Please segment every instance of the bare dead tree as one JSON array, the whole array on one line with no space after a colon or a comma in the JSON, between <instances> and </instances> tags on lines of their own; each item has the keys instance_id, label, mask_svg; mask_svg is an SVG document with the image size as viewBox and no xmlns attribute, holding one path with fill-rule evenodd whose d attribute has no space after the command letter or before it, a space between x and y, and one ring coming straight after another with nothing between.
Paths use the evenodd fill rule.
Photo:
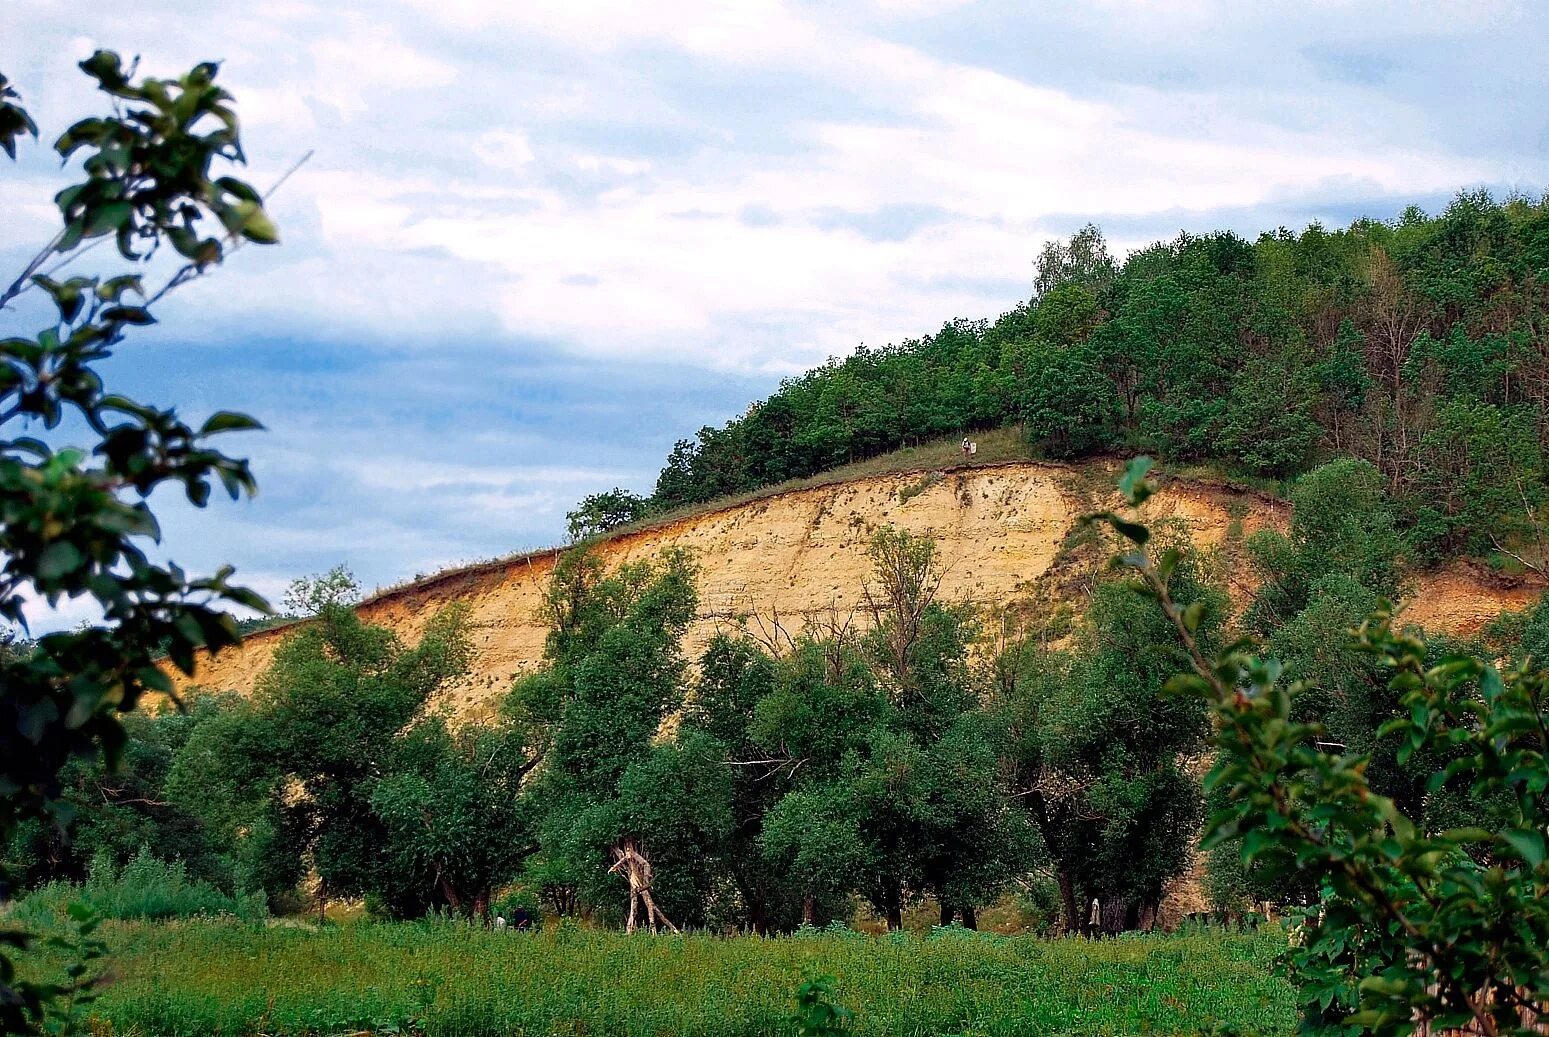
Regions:
<instances>
[{"instance_id":1,"label":"bare dead tree","mask_svg":"<svg viewBox=\"0 0 1549 1037\"><path fill-rule=\"evenodd\" d=\"M1537 561L1531 561L1521 554L1507 547L1499 536L1493 531L1489 534L1493 546L1501 553L1515 560L1526 569L1542 577L1549 576L1549 553L1547 553L1543 527L1528 497L1525 487L1519 477L1515 482L1523 509L1524 519L1532 535L1536 552Z\"/></svg>"},{"instance_id":2,"label":"bare dead tree","mask_svg":"<svg viewBox=\"0 0 1549 1037\"><path fill-rule=\"evenodd\" d=\"M628 883L630 890L630 904L626 925L626 933L632 933L637 929L640 907L645 907L645 923L654 931L658 924L674 933L681 932L658 908L651 893L654 874L649 860L641 851L633 838L627 838L612 850L616 863L608 870L612 874L622 874Z\"/></svg>"},{"instance_id":3,"label":"bare dead tree","mask_svg":"<svg viewBox=\"0 0 1549 1037\"><path fill-rule=\"evenodd\" d=\"M912 686L911 673L913 652L922 635L924 617L938 595L946 571L937 564L935 541L929 536L919 536L886 526L874 535L867 552L873 564L873 577L863 587L863 602L876 628L881 630L888 649L890 674L900 695L907 695Z\"/></svg>"},{"instance_id":4,"label":"bare dead tree","mask_svg":"<svg viewBox=\"0 0 1549 1037\"><path fill-rule=\"evenodd\" d=\"M755 607L749 610L744 626L747 633L775 660L782 659L793 651L796 645L796 637L782 620L777 606L771 606L767 617Z\"/></svg>"},{"instance_id":5,"label":"bare dead tree","mask_svg":"<svg viewBox=\"0 0 1549 1037\"><path fill-rule=\"evenodd\" d=\"M843 610L835 597L825 613L812 624L819 634L819 640L824 656L826 677L830 684L837 686L843 684L846 653L856 641L858 634L855 625L855 609Z\"/></svg>"},{"instance_id":6,"label":"bare dead tree","mask_svg":"<svg viewBox=\"0 0 1549 1037\"><path fill-rule=\"evenodd\" d=\"M1390 491L1396 492L1402 488L1405 471L1417 445L1420 432L1415 414L1410 413L1404 383L1405 371L1414 346L1425 326L1425 313L1419 301L1407 290L1395 265L1383 249L1373 248L1369 277L1371 289L1366 312L1367 337L1366 354L1368 369L1384 390L1385 403L1391 417L1391 430L1382 419L1377 422L1375 452L1378 466L1388 478Z\"/></svg>"}]
</instances>

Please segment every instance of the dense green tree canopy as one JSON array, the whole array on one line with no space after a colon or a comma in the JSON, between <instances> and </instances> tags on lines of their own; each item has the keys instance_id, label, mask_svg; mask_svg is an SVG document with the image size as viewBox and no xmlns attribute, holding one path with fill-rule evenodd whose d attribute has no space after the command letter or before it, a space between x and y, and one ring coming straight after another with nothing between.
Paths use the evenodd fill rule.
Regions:
<instances>
[{"instance_id":1,"label":"dense green tree canopy","mask_svg":"<svg viewBox=\"0 0 1549 1037\"><path fill-rule=\"evenodd\" d=\"M1201 790L1184 768L1186 758L1200 750L1205 734L1204 713L1198 703L1160 698L1158 689L1175 670L1183 650L1165 620L1123 580L1100 583L1070 648L1047 648L1014 642L1005 646L996 712L1007 733L1006 755L1022 806L1040 834L1059 887L1066 930L1095 924L1111 932L1155 919L1165 882L1186 869L1199 817ZM1216 636L1225 617L1225 598L1201 580L1197 563L1189 560L1176 575L1178 594L1199 608L1201 633L1207 641ZM1088 917L1095 900L1099 917Z\"/></svg>"},{"instance_id":2,"label":"dense green tree canopy","mask_svg":"<svg viewBox=\"0 0 1549 1037\"><path fill-rule=\"evenodd\" d=\"M1549 205L1465 192L1434 217L1412 209L1390 222L1362 219L1343 229L1276 230L1250 242L1229 233L1181 236L1114 261L1094 226L1043 248L1033 298L995 321L952 321L934 335L881 348L864 348L788 380L744 416L677 443L645 507L658 510L747 491L930 439L1006 424L1021 424L1034 451L1061 459L1140 450L1256 476L1291 478L1339 456L1371 463L1417 561L1459 552L1493 553L1540 566L1538 510L1543 502L1544 448L1549 431Z\"/></svg>"}]
</instances>

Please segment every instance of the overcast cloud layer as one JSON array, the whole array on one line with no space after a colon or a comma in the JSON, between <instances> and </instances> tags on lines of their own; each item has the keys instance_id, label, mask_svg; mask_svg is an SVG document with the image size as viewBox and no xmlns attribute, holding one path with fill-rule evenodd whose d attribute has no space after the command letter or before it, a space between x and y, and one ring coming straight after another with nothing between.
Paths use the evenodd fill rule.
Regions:
<instances>
[{"instance_id":1,"label":"overcast cloud layer","mask_svg":"<svg viewBox=\"0 0 1549 1037\"><path fill-rule=\"evenodd\" d=\"M551 3L516 0L201 0L0 0L0 67L23 91L48 140L95 100L73 63L100 45L144 56L143 68L166 74L215 58L242 114L254 182L265 187L307 151L313 154L270 204L285 237L281 249L245 249L220 276L176 296L152 334L136 338L112 372L146 394L190 411L246 407L272 429L247 440L264 492L257 502L167 520L173 555L190 566L232 561L260 588L275 593L292 577L346 560L369 585L560 538L564 512L581 494L619 484L646 492L671 441L738 412L784 375L856 346L925 334L952 317L994 317L1026 297L1037 246L1095 220L1120 251L1186 230L1261 230L1440 206L1461 187L1542 192L1549 149L1549 92L1541 51L1549 35L1549 9L1535 3L1119 2L1027 5L908 0L798 5L769 0ZM0 272L12 270L55 226L49 198L64 180L39 147L0 174Z\"/></svg>"}]
</instances>

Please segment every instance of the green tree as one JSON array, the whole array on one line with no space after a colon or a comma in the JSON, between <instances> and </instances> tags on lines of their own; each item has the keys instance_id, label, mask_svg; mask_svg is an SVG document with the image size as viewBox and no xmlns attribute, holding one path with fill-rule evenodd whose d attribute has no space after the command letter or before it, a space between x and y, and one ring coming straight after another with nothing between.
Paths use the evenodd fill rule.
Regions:
<instances>
[{"instance_id":1,"label":"green tree","mask_svg":"<svg viewBox=\"0 0 1549 1037\"><path fill-rule=\"evenodd\" d=\"M283 777L273 758L275 739L271 723L251 699L234 693L202 694L193 699L192 709L201 719L172 758L165 782L165 799L198 818L231 874L231 887L267 893L271 907L278 910L299 907L292 895L302 876L305 863L292 838L283 790Z\"/></svg>"},{"instance_id":2,"label":"green tree","mask_svg":"<svg viewBox=\"0 0 1549 1037\"><path fill-rule=\"evenodd\" d=\"M678 881L672 871L696 867L693 857L671 857L679 846L665 830L645 830L654 807L647 785L670 776L658 760L656 738L668 716L682 707L687 673L679 642L696 609L695 570L687 554L673 551L656 562L629 564L607 574L585 548L577 548L556 565L547 599L551 624L544 671L516 682L506 709L529 728L532 744L542 751L542 766L530 792L543 807L539 828L543 857L549 867L564 865L584 904L607 910L622 901L621 881L609 872L612 852L629 841L642 850L666 886ZM684 809L696 809L703 804L683 803Z\"/></svg>"},{"instance_id":3,"label":"green tree","mask_svg":"<svg viewBox=\"0 0 1549 1037\"><path fill-rule=\"evenodd\" d=\"M1035 263L1037 271L1033 286L1034 300L1042 300L1062 286L1073 285L1086 289L1095 296L1112 282L1117 272L1116 264L1110 254L1101 232L1095 225L1087 224L1075 233L1068 242L1050 241L1045 243Z\"/></svg>"},{"instance_id":4,"label":"green tree","mask_svg":"<svg viewBox=\"0 0 1549 1037\"><path fill-rule=\"evenodd\" d=\"M467 669L468 645L461 610L453 605L430 619L418 644L407 648L387 629L366 624L345 604L326 604L314 622L300 627L282 643L253 693L263 737L250 747L254 755L237 766L269 771L268 784L278 801L282 843L309 862L320 879L320 899L380 892L383 879L383 850L391 843L382 817L373 807L373 794L399 748L401 733L420 718L433 694Z\"/></svg>"},{"instance_id":5,"label":"green tree","mask_svg":"<svg viewBox=\"0 0 1549 1037\"><path fill-rule=\"evenodd\" d=\"M774 673L769 690L754 707L749 739L763 754L758 780L784 782L790 789L767 809L760 838L766 858L791 877L803 903L803 920L814 923L847 893L859 893L896 930L908 902L933 892L943 906L943 923L957 917L972 925L976 911L1026 866L1027 828L1019 812L1011 810L991 739L995 728L983 713L978 676L967 661L976 630L967 611L937 602L942 574L933 539L890 528L878 530L867 547L873 570L863 595L872 623L863 635L835 616L826 631L813 631L772 664Z\"/></svg>"},{"instance_id":6,"label":"green tree","mask_svg":"<svg viewBox=\"0 0 1549 1037\"><path fill-rule=\"evenodd\" d=\"M537 763L521 727L507 719L493 724L469 723L452 729L442 717L432 715L415 723L395 739L391 754L370 794L370 806L385 832L372 891L395 915L415 917L436 906L487 921L494 892L518 877L528 857L536 851L530 803L523 794L523 781Z\"/></svg>"},{"instance_id":7,"label":"green tree","mask_svg":"<svg viewBox=\"0 0 1549 1037\"><path fill-rule=\"evenodd\" d=\"M1135 546L1123 560L1135 569L1189 651L1189 669L1169 682L1169 692L1205 703L1217 723L1217 761L1208 780L1226 791L1226 802L1207 827L1206 846L1235 840L1245 863L1298 871L1324 890L1318 908L1302 919L1303 936L1291 959L1311 1028L1339 1033L1353 1027L1376 1034L1408 1034L1420 1023L1486 1035L1533 1032L1549 1002L1549 764L1549 673L1524 667L1503 670L1478 657L1455 655L1436 664L1422 638L1394 631L1391 614L1381 608L1359 630L1360 644L1388 674L1402 707L1380 732L1396 741L1401 765L1418 757L1446 761L1440 769L1425 767L1429 794L1455 788L1471 797L1473 807L1466 825L1435 826L1372 789L1363 753L1330 750L1319 723L1294 720L1300 686L1285 686L1279 660L1254 656L1243 642L1208 655L1197 642L1200 616L1172 596L1175 555L1150 556L1148 529L1110 514L1102 516ZM1149 461L1132 463L1121 488L1136 507L1152 492L1144 479Z\"/></svg>"},{"instance_id":8,"label":"green tree","mask_svg":"<svg viewBox=\"0 0 1549 1037\"><path fill-rule=\"evenodd\" d=\"M1197 703L1159 699L1156 693L1181 656L1182 646L1165 621L1137 599L1126 580L1099 584L1072 650L1008 645L996 712L1008 733L1005 754L1020 801L1040 835L1059 886L1066 932L1088 925L1089 904L1099 902L1098 924L1105 932L1154 924L1164 884L1187 868L1199 814L1200 789L1181 767L1181 758L1198 751L1204 736L1204 713ZM1202 582L1196 565L1179 553L1177 586L1199 618L1201 631L1214 637L1225 613L1225 598Z\"/></svg>"},{"instance_id":9,"label":"green tree","mask_svg":"<svg viewBox=\"0 0 1549 1037\"><path fill-rule=\"evenodd\" d=\"M743 759L766 761L750 767L754 781L779 784L774 803L766 808L759 839L762 854L776 873L788 876L793 898L800 900L802 920L810 925L833 916L856 887L857 877L873 867L873 857L859 829L860 819L841 777L846 761L860 753L888 710L888 703L847 624L834 617L827 632L799 639L773 666L772 685L757 698L747 732L752 748Z\"/></svg>"},{"instance_id":10,"label":"green tree","mask_svg":"<svg viewBox=\"0 0 1549 1037\"><path fill-rule=\"evenodd\" d=\"M1369 462L1346 458L1329 462L1302 477L1291 489L1292 514L1289 532L1264 531L1249 539L1249 552L1261 584L1248 618L1251 625L1267 631L1292 619L1311 600L1314 583L1327 576L1342 576L1378 595L1395 596L1401 588L1400 565L1404 544L1397 530L1394 508L1384 491L1381 473Z\"/></svg>"},{"instance_id":11,"label":"green tree","mask_svg":"<svg viewBox=\"0 0 1549 1037\"><path fill-rule=\"evenodd\" d=\"M17 884L29 887L53 880L79 881L85 878L89 863L100 859L121 867L143 847L154 847L158 856L183 862L191 878L215 884L230 893L241 883L221 849L197 813L168 793L169 775L181 750L198 729L220 711L215 697L199 696L187 704L187 710L129 714L123 721L126 739L119 767L109 768L102 759L75 758L61 771L61 795L55 818L25 820L13 835L5 860Z\"/></svg>"},{"instance_id":12,"label":"green tree","mask_svg":"<svg viewBox=\"0 0 1549 1037\"><path fill-rule=\"evenodd\" d=\"M1217 451L1236 465L1257 475L1286 476L1302 470L1314 451L1322 431L1312 414L1318 398L1312 373L1286 360L1270 360L1256 365L1255 377L1237 377L1232 384L1217 443Z\"/></svg>"},{"instance_id":13,"label":"green tree","mask_svg":"<svg viewBox=\"0 0 1549 1037\"><path fill-rule=\"evenodd\" d=\"M1095 290L1086 284L1070 281L1059 285L1040 295L1032 316L1032 325L1038 339L1063 347L1081 344L1087 341L1095 328L1101 322L1102 316Z\"/></svg>"},{"instance_id":14,"label":"green tree","mask_svg":"<svg viewBox=\"0 0 1549 1037\"><path fill-rule=\"evenodd\" d=\"M283 604L287 614L298 617L316 617L337 609L351 609L360 601L362 592L357 580L347 567L340 564L323 573L293 580L284 597Z\"/></svg>"},{"instance_id":15,"label":"green tree","mask_svg":"<svg viewBox=\"0 0 1549 1037\"><path fill-rule=\"evenodd\" d=\"M247 416L219 411L196 427L165 410L109 391L99 370L132 328L153 323L156 304L182 284L216 269L228 253L245 242L273 243L278 237L257 190L217 168L244 159L231 98L216 82L218 66L205 62L178 79L139 79L110 51L98 51L79 65L113 104L107 115L79 120L53 146L68 165L80 154L83 179L55 196L62 228L0 293L0 310L13 313L17 298L36 291L51 311L35 333L12 327L0 333L0 558L0 620L25 627L33 602L89 601L102 611L102 621L38 638L32 652L4 661L0 674L5 720L0 730L0 835L7 841L21 820L46 816L60 792L59 774L71 760L101 753L116 766L127 739L118 715L133 711L146 691L172 690L156 659L162 645L178 670L192 674L197 649L219 650L240 640L228 606L266 609L258 595L229 583L230 568L204 579L149 560L145 548L160 532L147 500L160 486L180 486L193 505L204 506L216 481L235 498L254 488L248 465L210 446L210 436L258 426ZM49 988L15 981L8 959L0 958L0 1029L15 1031L40 1023ZM13 158L18 138L38 133L13 87L0 75L0 146ZM100 239L112 236L126 267L110 276L57 276ZM165 242L186 261L164 284L149 287L133 267ZM63 446L37 438L39 430L52 439L80 437L85 446ZM8 932L4 942L13 947L25 938Z\"/></svg>"},{"instance_id":16,"label":"green tree","mask_svg":"<svg viewBox=\"0 0 1549 1037\"><path fill-rule=\"evenodd\" d=\"M589 495L581 500L574 510L567 513L567 532L571 542L575 543L604 534L618 527L640 519L646 513L646 499L618 487L611 490Z\"/></svg>"},{"instance_id":17,"label":"green tree","mask_svg":"<svg viewBox=\"0 0 1549 1037\"><path fill-rule=\"evenodd\" d=\"M938 598L945 570L938 559L935 539L885 525L874 533L866 549L873 570L863 589L864 606L871 617L871 627L859 644L870 663L879 687L889 696L900 724L923 743L937 739L961 714L978 704L967 659L967 649L975 634L969 610L946 606Z\"/></svg>"},{"instance_id":18,"label":"green tree","mask_svg":"<svg viewBox=\"0 0 1549 1037\"><path fill-rule=\"evenodd\" d=\"M1119 400L1113 385L1100 369L1095 351L1086 345L1055 346L1038 339L1015 350L1016 361L1026 372L1017 384L1021 418L1028 441L1053 458L1074 458L1100 451L1117 439L1119 423Z\"/></svg>"},{"instance_id":19,"label":"green tree","mask_svg":"<svg viewBox=\"0 0 1549 1037\"><path fill-rule=\"evenodd\" d=\"M646 756L631 763L619 781L616 817L621 836L647 848L656 873L651 893L662 910L679 925L702 926L713 922L741 924L743 913L728 903L722 910L719 902L732 890L724 880L728 870L729 843L735 822L733 778L723 746L710 736L686 730L673 739L654 746Z\"/></svg>"},{"instance_id":20,"label":"green tree","mask_svg":"<svg viewBox=\"0 0 1549 1037\"><path fill-rule=\"evenodd\" d=\"M777 865L765 851L764 838L768 814L792 786L795 760L768 752L759 742L755 722L759 703L771 701L784 668L749 638L717 634L700 659L698 684L682 718L684 732L701 732L714 741L729 784L725 799L729 809L728 825L718 847L720 863L735 898L736 917L726 920L760 933L794 928L806 908L809 922L815 918L818 901L805 902L803 884ZM780 716L767 730L780 730L789 716Z\"/></svg>"},{"instance_id":21,"label":"green tree","mask_svg":"<svg viewBox=\"0 0 1549 1037\"><path fill-rule=\"evenodd\" d=\"M1512 553L1528 538L1531 553L1540 554L1542 535L1538 514L1544 499L1543 458L1531 418L1525 413L1459 397L1445 403L1437 413L1435 423L1419 445L1420 471L1415 480L1416 510L1413 537L1422 552L1437 553L1462 550L1478 553L1494 550ZM1529 564L1543 565L1542 559Z\"/></svg>"}]
</instances>

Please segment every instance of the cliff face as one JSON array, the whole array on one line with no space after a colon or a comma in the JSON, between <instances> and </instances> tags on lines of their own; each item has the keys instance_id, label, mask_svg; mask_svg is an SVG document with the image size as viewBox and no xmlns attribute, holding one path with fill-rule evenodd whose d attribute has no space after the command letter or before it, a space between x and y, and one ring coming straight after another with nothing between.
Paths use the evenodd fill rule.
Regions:
<instances>
[{"instance_id":1,"label":"cliff face","mask_svg":"<svg viewBox=\"0 0 1549 1037\"><path fill-rule=\"evenodd\" d=\"M700 566L700 611L685 647L692 658L715 632L754 612L794 630L809 618L856 609L869 566L863 550L872 530L884 524L936 536L945 570L943 597L983 605L1005 603L1027 595L1042 576L1057 577L1079 517L1097 507L1116 507L1111 472L1090 465L1082 468L1026 463L876 477L777 495L612 538L597 548L607 566L651 557L670 547L687 548ZM496 703L515 677L541 663L545 629L539 606L557 554L546 551L451 572L376 596L361 607L362 616L412 641L435 611L455 601L468 605L475 656L470 674L450 691L450 704L461 715L477 715ZM1289 516L1287 505L1255 494L1173 480L1146 505L1145 518L1185 531L1199 547L1233 553L1241 539L1267 526L1283 527ZM1470 633L1503 610L1522 608L1535 599L1541 588L1498 586L1468 568L1454 567L1420 580L1409 617L1431 629ZM242 648L202 661L194 685L249 691L288 631L282 628L253 635ZM1252 588L1240 583L1230 589L1240 604Z\"/></svg>"}]
</instances>

